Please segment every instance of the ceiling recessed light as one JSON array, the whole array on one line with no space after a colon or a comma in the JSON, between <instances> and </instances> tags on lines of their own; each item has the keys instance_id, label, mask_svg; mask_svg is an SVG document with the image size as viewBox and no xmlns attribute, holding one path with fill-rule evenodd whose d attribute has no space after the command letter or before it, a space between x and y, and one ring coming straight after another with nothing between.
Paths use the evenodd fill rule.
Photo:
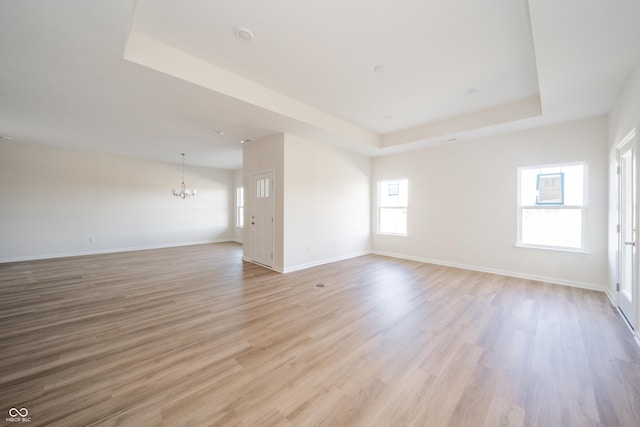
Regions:
<instances>
[{"instance_id":1,"label":"ceiling recessed light","mask_svg":"<svg viewBox=\"0 0 640 427\"><path fill-rule=\"evenodd\" d=\"M251 41L254 37L254 35L252 31L247 28L243 27L237 27L234 32L236 37L240 40L246 42Z\"/></svg>"},{"instance_id":2,"label":"ceiling recessed light","mask_svg":"<svg viewBox=\"0 0 640 427\"><path fill-rule=\"evenodd\" d=\"M374 71L379 74L383 73L385 70L385 69L384 65L381 65L381 64L374 67Z\"/></svg>"},{"instance_id":3,"label":"ceiling recessed light","mask_svg":"<svg viewBox=\"0 0 640 427\"><path fill-rule=\"evenodd\" d=\"M251 140L249 139L243 139L239 142L242 144L251 142Z\"/></svg>"},{"instance_id":4,"label":"ceiling recessed light","mask_svg":"<svg viewBox=\"0 0 640 427\"><path fill-rule=\"evenodd\" d=\"M212 132L216 135L224 135L224 131L220 130L215 130Z\"/></svg>"}]
</instances>

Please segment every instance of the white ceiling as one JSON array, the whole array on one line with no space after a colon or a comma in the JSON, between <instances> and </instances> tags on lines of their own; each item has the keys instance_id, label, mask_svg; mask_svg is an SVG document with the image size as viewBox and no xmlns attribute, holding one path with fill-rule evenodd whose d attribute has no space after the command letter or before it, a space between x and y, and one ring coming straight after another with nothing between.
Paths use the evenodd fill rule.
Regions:
<instances>
[{"instance_id":1,"label":"white ceiling","mask_svg":"<svg viewBox=\"0 0 640 427\"><path fill-rule=\"evenodd\" d=\"M279 132L287 132L373 156L417 148L453 139L460 140L606 113L640 56L640 27L635 21L640 14L640 1L634 0L354 0L303 1L299 0L56 0L3 0L0 4L0 135L11 137L14 141L80 149L154 160L180 162L179 152L187 152L187 163L233 170L241 166L241 139L259 140ZM239 26L248 28L256 35L251 42L238 41L233 32Z\"/></svg>"}]
</instances>

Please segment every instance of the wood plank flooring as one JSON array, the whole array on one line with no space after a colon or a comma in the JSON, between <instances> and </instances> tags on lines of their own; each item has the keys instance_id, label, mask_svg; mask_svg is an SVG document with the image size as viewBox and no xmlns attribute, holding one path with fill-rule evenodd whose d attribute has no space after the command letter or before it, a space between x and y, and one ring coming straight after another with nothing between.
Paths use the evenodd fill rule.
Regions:
<instances>
[{"instance_id":1,"label":"wood plank flooring","mask_svg":"<svg viewBox=\"0 0 640 427\"><path fill-rule=\"evenodd\" d=\"M602 293L371 255L283 275L241 261L241 246L231 243L6 264L0 264L0 410L6 418L11 407L28 409L32 426L317 426L640 426L640 352L623 322Z\"/></svg>"}]
</instances>

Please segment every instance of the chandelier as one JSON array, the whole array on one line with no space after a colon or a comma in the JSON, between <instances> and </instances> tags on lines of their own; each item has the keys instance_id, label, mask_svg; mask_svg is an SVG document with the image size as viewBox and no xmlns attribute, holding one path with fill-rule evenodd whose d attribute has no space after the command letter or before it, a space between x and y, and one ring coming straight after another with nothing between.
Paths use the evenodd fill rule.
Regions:
<instances>
[{"instance_id":1,"label":"chandelier","mask_svg":"<svg viewBox=\"0 0 640 427\"><path fill-rule=\"evenodd\" d=\"M180 197L184 199L189 196L194 196L198 193L196 189L191 190L186 188L184 176L184 159L185 153L180 153L182 157L182 178L181 187L179 190L175 189L172 190L174 196Z\"/></svg>"}]
</instances>

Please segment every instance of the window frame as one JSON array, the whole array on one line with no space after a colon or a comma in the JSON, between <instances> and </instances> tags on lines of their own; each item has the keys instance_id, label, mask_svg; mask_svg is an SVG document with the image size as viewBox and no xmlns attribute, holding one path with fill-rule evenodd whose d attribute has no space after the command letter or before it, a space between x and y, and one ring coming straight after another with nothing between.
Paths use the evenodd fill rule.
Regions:
<instances>
[{"instance_id":1,"label":"window frame","mask_svg":"<svg viewBox=\"0 0 640 427\"><path fill-rule=\"evenodd\" d=\"M392 178L390 179L381 179L377 180L376 196L376 234L382 235L406 237L408 236L409 200L409 182L408 178ZM392 183L395 182L406 182L406 192L407 192L405 205L401 206L382 206L381 203L382 199L381 194L382 187L384 183ZM381 209L403 209L406 211L405 218L405 233L398 233L381 231Z\"/></svg>"},{"instance_id":2,"label":"window frame","mask_svg":"<svg viewBox=\"0 0 640 427\"><path fill-rule=\"evenodd\" d=\"M578 253L582 253L586 254L590 253L588 242L589 180L589 165L587 161L575 161L573 162L525 166L517 167L517 210L516 214L517 218L516 242L515 246L519 248ZM569 167L578 165L583 167L582 173L583 175L583 192L582 205L548 204L541 203L529 205L530 204L522 205L522 170L540 169L542 175L544 169L555 169ZM525 243L522 242L523 227L522 218L523 209L565 210L572 209L581 209L582 224L581 225L581 244L579 248L562 246Z\"/></svg>"},{"instance_id":3,"label":"window frame","mask_svg":"<svg viewBox=\"0 0 640 427\"><path fill-rule=\"evenodd\" d=\"M236 228L244 228L244 187L239 185L236 189Z\"/></svg>"}]
</instances>

